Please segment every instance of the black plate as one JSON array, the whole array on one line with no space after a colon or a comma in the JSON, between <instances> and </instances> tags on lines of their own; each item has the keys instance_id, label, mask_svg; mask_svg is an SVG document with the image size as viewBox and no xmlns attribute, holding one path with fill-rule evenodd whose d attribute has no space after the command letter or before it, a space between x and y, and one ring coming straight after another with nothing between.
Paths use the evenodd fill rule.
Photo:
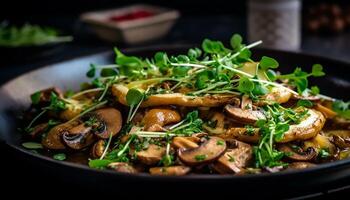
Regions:
<instances>
[{"instance_id":1,"label":"black plate","mask_svg":"<svg viewBox=\"0 0 350 200\"><path fill-rule=\"evenodd\" d=\"M235 195L241 194L249 188L255 191L243 195L256 196L268 196L272 194L268 191L273 188L274 195L292 195L299 194L309 191L316 191L326 188L331 184L350 178L350 159L319 165L314 168L296 171L287 171L271 174L248 175L240 176L206 175L195 175L180 177L170 177L150 176L146 174L139 174L133 175L116 173L111 171L103 171L91 169L85 166L54 160L50 158L34 154L21 147L21 136L16 130L15 117L19 110L26 108L30 103L29 95L38 90L53 86L57 86L63 89L78 89L80 83L87 80L85 75L90 63L103 64L113 63L112 51L75 59L48 66L23 75L9 82L0 88L0 137L13 149L15 154L34 169L34 173L39 173L49 179L59 180L68 183L75 183L79 185L104 190L108 188L125 188L142 183L144 189L150 189L150 187L160 187L173 191L174 187L183 190L200 192L204 190L205 194L211 191L204 188L234 188ZM256 49L253 53L257 60L263 55L272 56L280 61L280 71L291 72L298 66L310 72L313 63L319 63L324 66L327 76L315 80L311 80L310 85L319 85L322 93L339 98L349 99L350 85L348 74L350 73L350 64L319 57L288 52L263 49ZM180 46L129 49L124 52L144 57L151 56L158 50L162 50L172 54L185 53L188 47Z\"/></svg>"}]
</instances>

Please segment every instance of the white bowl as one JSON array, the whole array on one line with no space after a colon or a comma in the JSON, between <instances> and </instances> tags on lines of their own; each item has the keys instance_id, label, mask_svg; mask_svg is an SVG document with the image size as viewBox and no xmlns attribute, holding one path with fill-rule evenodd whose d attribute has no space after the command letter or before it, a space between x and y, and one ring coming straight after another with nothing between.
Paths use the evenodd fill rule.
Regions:
<instances>
[{"instance_id":1,"label":"white bowl","mask_svg":"<svg viewBox=\"0 0 350 200\"><path fill-rule=\"evenodd\" d=\"M134 44L156 39L160 38L167 34L174 24L177 18L179 18L180 14L178 11L161 7L141 4L131 6L108 10L84 13L79 17L82 21L90 25L98 36L102 39L112 42L118 42L122 41L129 44ZM113 16L120 16L137 10L146 10L155 13L154 15L145 18L135 19L118 22L109 20Z\"/></svg>"}]
</instances>

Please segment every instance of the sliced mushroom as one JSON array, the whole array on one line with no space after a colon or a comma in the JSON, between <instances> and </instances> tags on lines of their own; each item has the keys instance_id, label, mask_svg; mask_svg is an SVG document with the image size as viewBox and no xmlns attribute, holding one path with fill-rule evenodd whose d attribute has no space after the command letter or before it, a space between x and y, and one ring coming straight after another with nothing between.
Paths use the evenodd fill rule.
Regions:
<instances>
[{"instance_id":1,"label":"sliced mushroom","mask_svg":"<svg viewBox=\"0 0 350 200\"><path fill-rule=\"evenodd\" d=\"M268 104L274 103L278 103L280 104L288 102L292 95L292 93L286 89L282 87L273 87L269 93L261 97L259 101L256 103L258 106L262 106Z\"/></svg>"},{"instance_id":2,"label":"sliced mushroom","mask_svg":"<svg viewBox=\"0 0 350 200\"><path fill-rule=\"evenodd\" d=\"M64 133L63 133L62 137L65 144L69 147L76 150L79 150L89 146L95 142L95 138L93 134L91 132L91 127L86 127L83 123L70 129Z\"/></svg>"},{"instance_id":3,"label":"sliced mushroom","mask_svg":"<svg viewBox=\"0 0 350 200\"><path fill-rule=\"evenodd\" d=\"M122 124L122 116L119 110L112 108L103 108L105 109L100 109L95 111L93 114L97 119L99 123L97 123L101 126L96 128L98 129L95 133L99 138L106 139L110 137L110 135L115 136L121 130Z\"/></svg>"},{"instance_id":4,"label":"sliced mushroom","mask_svg":"<svg viewBox=\"0 0 350 200\"><path fill-rule=\"evenodd\" d=\"M252 101L250 97L248 95L244 95L242 96L241 109L251 109L253 105L252 106Z\"/></svg>"},{"instance_id":5,"label":"sliced mushroom","mask_svg":"<svg viewBox=\"0 0 350 200\"><path fill-rule=\"evenodd\" d=\"M333 141L334 144L338 147L344 149L350 147L350 130L333 130L325 132L326 135L332 137Z\"/></svg>"},{"instance_id":6,"label":"sliced mushroom","mask_svg":"<svg viewBox=\"0 0 350 200\"><path fill-rule=\"evenodd\" d=\"M154 144L150 144L146 150L143 150L136 153L137 159L142 163L146 165L154 165L158 163L160 163L159 162L165 154L166 150L165 148Z\"/></svg>"},{"instance_id":7,"label":"sliced mushroom","mask_svg":"<svg viewBox=\"0 0 350 200\"><path fill-rule=\"evenodd\" d=\"M254 124L257 120L261 119L265 119L265 116L263 112L262 111L247 109L242 109L228 104L228 105L225 106L225 110L228 115L238 122L245 124Z\"/></svg>"},{"instance_id":8,"label":"sliced mushroom","mask_svg":"<svg viewBox=\"0 0 350 200\"><path fill-rule=\"evenodd\" d=\"M35 138L44 133L48 127L48 123L42 123L40 124L39 124L34 127L33 126L33 130L28 134L33 138Z\"/></svg>"},{"instance_id":9,"label":"sliced mushroom","mask_svg":"<svg viewBox=\"0 0 350 200\"><path fill-rule=\"evenodd\" d=\"M337 135L333 135L333 141L336 146L342 149L345 149L350 147L350 138L343 138Z\"/></svg>"},{"instance_id":10,"label":"sliced mushroom","mask_svg":"<svg viewBox=\"0 0 350 200\"><path fill-rule=\"evenodd\" d=\"M285 144L281 144L278 149L283 152L284 152L287 157L292 160L299 161L310 161L316 158L317 156L317 151L312 147L308 147L304 152L302 148L297 148L299 147L293 148L292 146Z\"/></svg>"},{"instance_id":11,"label":"sliced mushroom","mask_svg":"<svg viewBox=\"0 0 350 200\"><path fill-rule=\"evenodd\" d=\"M226 148L226 143L222 138L216 137L209 137L209 139L205 140L199 147L191 149L178 149L178 156L181 161L186 164L190 166L193 166L202 164L214 161L218 158L225 152Z\"/></svg>"},{"instance_id":12,"label":"sliced mushroom","mask_svg":"<svg viewBox=\"0 0 350 200\"><path fill-rule=\"evenodd\" d=\"M304 96L293 94L291 98L297 100L306 100L314 102L317 102L321 100L320 97L316 96Z\"/></svg>"},{"instance_id":13,"label":"sliced mushroom","mask_svg":"<svg viewBox=\"0 0 350 200\"><path fill-rule=\"evenodd\" d=\"M229 149L214 163L213 168L220 173L223 174L239 173L243 171L251 162L253 157L253 149L251 145L235 140L234 143L235 143L234 148Z\"/></svg>"},{"instance_id":14,"label":"sliced mushroom","mask_svg":"<svg viewBox=\"0 0 350 200\"><path fill-rule=\"evenodd\" d=\"M209 132L207 133L214 134L221 134L226 132L227 131L225 127L226 121L225 123L226 118L224 114L219 112L215 112L211 118L210 119L210 123L203 124L203 129L204 129Z\"/></svg>"},{"instance_id":15,"label":"sliced mushroom","mask_svg":"<svg viewBox=\"0 0 350 200\"><path fill-rule=\"evenodd\" d=\"M315 109L319 111L323 114L324 114L326 118L332 118L336 116L338 114L331 109L324 106L320 104L316 104Z\"/></svg>"},{"instance_id":16,"label":"sliced mushroom","mask_svg":"<svg viewBox=\"0 0 350 200\"><path fill-rule=\"evenodd\" d=\"M178 149L180 148L185 149L189 149L196 148L200 145L196 144L198 143L200 139L195 137L174 137L172 141L172 145Z\"/></svg>"},{"instance_id":17,"label":"sliced mushroom","mask_svg":"<svg viewBox=\"0 0 350 200\"><path fill-rule=\"evenodd\" d=\"M253 128L250 130L246 128L242 127L233 127L229 129L224 133L217 136L220 137L226 140L229 139L236 139L244 142L251 143L258 143L260 138L259 129L257 128Z\"/></svg>"},{"instance_id":18,"label":"sliced mushroom","mask_svg":"<svg viewBox=\"0 0 350 200\"><path fill-rule=\"evenodd\" d=\"M137 171L134 167L127 163L121 162L113 162L108 165L108 167L114 170L115 171L123 173L137 173Z\"/></svg>"},{"instance_id":19,"label":"sliced mushroom","mask_svg":"<svg viewBox=\"0 0 350 200\"><path fill-rule=\"evenodd\" d=\"M283 139L277 142L284 143L299 140L306 140L314 137L320 132L324 125L326 120L322 113L318 111L312 109L308 109L308 116L298 124L292 125L290 127L288 131L284 133Z\"/></svg>"},{"instance_id":20,"label":"sliced mushroom","mask_svg":"<svg viewBox=\"0 0 350 200\"><path fill-rule=\"evenodd\" d=\"M159 106L168 105L173 105L191 107L215 107L233 103L237 101L237 96L235 95L217 94L219 95L210 95L201 97L197 97L185 95L181 93L173 93L171 94L157 94L149 96L141 105L141 107ZM124 85L120 84L114 84L112 87L112 93L122 105L127 105L126 100L126 95L128 91L128 87Z\"/></svg>"},{"instance_id":21,"label":"sliced mushroom","mask_svg":"<svg viewBox=\"0 0 350 200\"><path fill-rule=\"evenodd\" d=\"M326 120L323 114L318 111L312 109L308 109L308 116L298 124L292 125L290 126L288 131L284 133L283 139L276 142L282 143L286 143L291 141L306 140L314 137L320 132L324 125ZM246 128L235 127L230 129L225 133L218 136L224 138L229 138L241 140L241 141L251 143L255 143L259 142L260 136L259 129L255 128L250 130Z\"/></svg>"},{"instance_id":22,"label":"sliced mushroom","mask_svg":"<svg viewBox=\"0 0 350 200\"><path fill-rule=\"evenodd\" d=\"M181 121L181 117L179 113L177 111L169 109L159 109L155 108L157 109L152 109L148 111L145 115L143 119L144 125L144 130L147 131L164 131L164 130L163 126Z\"/></svg>"},{"instance_id":23,"label":"sliced mushroom","mask_svg":"<svg viewBox=\"0 0 350 200\"><path fill-rule=\"evenodd\" d=\"M290 163L288 166L287 170L299 169L303 169L307 168L314 167L317 165L309 162L292 162L294 163Z\"/></svg>"},{"instance_id":24,"label":"sliced mushroom","mask_svg":"<svg viewBox=\"0 0 350 200\"><path fill-rule=\"evenodd\" d=\"M91 156L96 159L96 158L100 158L103 154L103 153L105 150L105 146L106 144L104 140L98 140L93 146L91 149Z\"/></svg>"},{"instance_id":25,"label":"sliced mushroom","mask_svg":"<svg viewBox=\"0 0 350 200\"><path fill-rule=\"evenodd\" d=\"M60 124L52 128L48 133L42 140L42 144L45 148L57 150L62 150L66 148L66 147L62 140L62 136L64 132L65 132L76 125L78 124L75 122L71 123L66 123Z\"/></svg>"},{"instance_id":26,"label":"sliced mushroom","mask_svg":"<svg viewBox=\"0 0 350 200\"><path fill-rule=\"evenodd\" d=\"M60 112L59 114L59 118L63 120L70 120L72 119L81 113L84 109L84 104L81 104L79 101L71 99L70 101L75 103L72 103L66 104L66 109Z\"/></svg>"},{"instance_id":27,"label":"sliced mushroom","mask_svg":"<svg viewBox=\"0 0 350 200\"><path fill-rule=\"evenodd\" d=\"M304 150L310 147L314 148L318 153L321 149L326 149L330 152L328 153L335 154L336 152L336 148L334 144L330 141L331 139L327 136L321 134L317 134L315 137L310 139L303 142L303 148Z\"/></svg>"},{"instance_id":28,"label":"sliced mushroom","mask_svg":"<svg viewBox=\"0 0 350 200\"><path fill-rule=\"evenodd\" d=\"M154 167L149 169L150 174L153 175L157 175L174 176L180 176L188 174L190 172L191 168L186 166L171 166L167 167Z\"/></svg>"}]
</instances>

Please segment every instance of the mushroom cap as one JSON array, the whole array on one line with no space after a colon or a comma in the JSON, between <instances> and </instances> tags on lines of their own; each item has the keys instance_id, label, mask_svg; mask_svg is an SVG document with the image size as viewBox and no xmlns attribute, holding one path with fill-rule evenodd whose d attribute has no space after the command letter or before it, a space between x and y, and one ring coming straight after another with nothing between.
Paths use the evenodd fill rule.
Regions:
<instances>
[{"instance_id":1,"label":"mushroom cap","mask_svg":"<svg viewBox=\"0 0 350 200\"><path fill-rule=\"evenodd\" d=\"M284 133L283 138L277 143L285 143L293 141L307 140L313 138L318 135L325 123L326 119L322 113L313 109L308 109L308 116L298 124L291 125L288 131ZM254 128L252 133L248 133L248 129L243 127L235 127L228 129L226 133L218 135L218 136L227 139L237 139L245 142L252 143L258 143L260 138L259 128Z\"/></svg>"},{"instance_id":2,"label":"mushroom cap","mask_svg":"<svg viewBox=\"0 0 350 200\"><path fill-rule=\"evenodd\" d=\"M154 165L158 163L160 163L159 162L165 154L166 150L165 148L154 144L150 144L146 150L143 150L136 153L137 159L142 163L146 165Z\"/></svg>"},{"instance_id":3,"label":"mushroom cap","mask_svg":"<svg viewBox=\"0 0 350 200\"><path fill-rule=\"evenodd\" d=\"M173 105L189 107L216 107L228 104L237 102L237 96L232 94L228 95L224 94L220 95L210 95L199 97L190 96L180 93L173 93L171 94L157 94L149 96L141 105L141 107L161 106L166 105ZM114 84L112 87L112 93L122 105L127 105L126 100L126 95L129 90L127 86L120 84Z\"/></svg>"},{"instance_id":4,"label":"mushroom cap","mask_svg":"<svg viewBox=\"0 0 350 200\"><path fill-rule=\"evenodd\" d=\"M244 168L248 166L252 160L253 156L253 149L251 145L241 142L237 140L234 140L236 144L235 143L235 147L230 148L215 162L213 166L215 170L216 170L220 173L225 174L240 173Z\"/></svg>"},{"instance_id":5,"label":"mushroom cap","mask_svg":"<svg viewBox=\"0 0 350 200\"><path fill-rule=\"evenodd\" d=\"M91 156L94 158L100 158L102 156L105 149L105 141L103 140L98 140L93 146L91 149Z\"/></svg>"},{"instance_id":6,"label":"mushroom cap","mask_svg":"<svg viewBox=\"0 0 350 200\"><path fill-rule=\"evenodd\" d=\"M187 165L192 166L198 165L211 162L217 159L218 158L225 152L226 148L226 142L222 138L216 137L209 137L209 139L205 140L199 147L190 149L178 149L178 156L181 161Z\"/></svg>"},{"instance_id":7,"label":"mushroom cap","mask_svg":"<svg viewBox=\"0 0 350 200\"><path fill-rule=\"evenodd\" d=\"M257 120L261 119L265 119L265 116L263 112L258 110L244 109L243 109L233 106L229 104L227 105L226 105L224 109L225 109L226 113L236 121L245 124L254 124Z\"/></svg>"},{"instance_id":8,"label":"mushroom cap","mask_svg":"<svg viewBox=\"0 0 350 200\"><path fill-rule=\"evenodd\" d=\"M95 135L99 137L99 138L106 139L110 137L110 135L111 133L113 137L114 136L121 130L122 124L122 116L119 110L112 108L102 108L104 109L100 109L93 112L92 115L95 115L99 121L103 124L104 128L101 132L99 131L95 131Z\"/></svg>"},{"instance_id":9,"label":"mushroom cap","mask_svg":"<svg viewBox=\"0 0 350 200\"><path fill-rule=\"evenodd\" d=\"M149 169L150 174L153 175L158 175L175 176L180 176L188 174L190 172L191 168L186 166L171 166L167 167L154 167Z\"/></svg>"},{"instance_id":10,"label":"mushroom cap","mask_svg":"<svg viewBox=\"0 0 350 200\"><path fill-rule=\"evenodd\" d=\"M143 119L144 126L144 130L147 131L162 131L162 127L168 124L176 123L180 121L181 121L181 117L179 113L176 111L171 109L167 109L156 108L149 110L145 115Z\"/></svg>"},{"instance_id":11,"label":"mushroom cap","mask_svg":"<svg viewBox=\"0 0 350 200\"><path fill-rule=\"evenodd\" d=\"M89 146L95 142L95 138L93 134L91 132L91 127L86 127L84 123L83 123L76 126L63 133L62 138L65 144L69 147L76 150L79 150Z\"/></svg>"},{"instance_id":12,"label":"mushroom cap","mask_svg":"<svg viewBox=\"0 0 350 200\"><path fill-rule=\"evenodd\" d=\"M62 136L64 132L77 125L77 122L72 122L74 123L65 123L57 125L51 129L45 137L43 137L42 142L41 142L44 147L48 149L58 150L62 150L67 148L62 140Z\"/></svg>"},{"instance_id":13,"label":"mushroom cap","mask_svg":"<svg viewBox=\"0 0 350 200\"><path fill-rule=\"evenodd\" d=\"M317 156L317 152L313 147L309 147L305 150L307 151L302 151L298 152L297 150L292 148L291 146L286 144L283 144L278 147L278 149L283 152L284 152L287 157L292 160L299 161L310 161L316 158ZM297 149L302 150L301 148L299 149L299 148Z\"/></svg>"},{"instance_id":14,"label":"mushroom cap","mask_svg":"<svg viewBox=\"0 0 350 200\"><path fill-rule=\"evenodd\" d=\"M121 162L113 162L108 165L108 167L114 170L115 171L123 173L137 173L137 171L134 167L127 163Z\"/></svg>"},{"instance_id":15,"label":"mushroom cap","mask_svg":"<svg viewBox=\"0 0 350 200\"><path fill-rule=\"evenodd\" d=\"M287 170L303 169L307 168L314 167L317 165L309 162L292 162L294 163L290 163L288 166Z\"/></svg>"}]
</instances>

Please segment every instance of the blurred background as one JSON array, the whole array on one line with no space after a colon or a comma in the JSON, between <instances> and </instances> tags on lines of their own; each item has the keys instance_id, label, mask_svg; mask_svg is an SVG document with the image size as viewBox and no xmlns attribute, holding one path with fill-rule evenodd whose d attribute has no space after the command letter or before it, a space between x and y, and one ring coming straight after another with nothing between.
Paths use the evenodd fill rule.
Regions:
<instances>
[{"instance_id":1,"label":"blurred background","mask_svg":"<svg viewBox=\"0 0 350 200\"><path fill-rule=\"evenodd\" d=\"M3 82L21 73L43 65L93 53L109 50L114 46L122 48L166 44L199 44L205 38L227 41L233 33L240 33L249 43L260 39L264 41L263 47L305 52L350 62L350 53L347 49L350 43L350 3L346 0L323 1L319 0L236 0L229 3L225 0L205 1L193 1L183 0L169 1L151 0L147 1L125 0L62 0L58 1L36 0L12 0L7 2L0 7L0 21L2 29L14 26L18 28L27 23L34 24L44 27L48 26L57 30L60 35L73 37L73 41L65 42L58 47L35 51L31 49L23 51L20 47L4 48L0 45L1 59L0 66L7 68L0 78ZM156 9L145 7L137 8L129 7L136 4L143 4L161 7ZM115 12L106 16L104 10L115 9ZM120 11L120 7L127 7L126 11ZM86 12L102 11L96 14L94 13L86 14ZM135 28L137 33L127 30Z\"/></svg>"}]
</instances>

